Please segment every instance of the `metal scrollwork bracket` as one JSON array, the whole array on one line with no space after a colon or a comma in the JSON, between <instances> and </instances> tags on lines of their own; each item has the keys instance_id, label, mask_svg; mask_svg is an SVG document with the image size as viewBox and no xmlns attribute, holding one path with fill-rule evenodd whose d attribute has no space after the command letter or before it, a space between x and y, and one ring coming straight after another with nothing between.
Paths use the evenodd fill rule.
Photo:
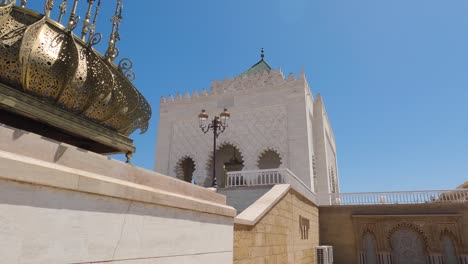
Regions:
<instances>
[{"instance_id":1,"label":"metal scrollwork bracket","mask_svg":"<svg viewBox=\"0 0 468 264\"><path fill-rule=\"evenodd\" d=\"M133 81L135 78L136 77L134 71L132 70L133 64L133 63L130 59L126 58L124 58L119 62L118 67L118 69L131 81Z\"/></svg>"},{"instance_id":2,"label":"metal scrollwork bracket","mask_svg":"<svg viewBox=\"0 0 468 264\"><path fill-rule=\"evenodd\" d=\"M89 38L87 42L88 47L91 48L95 45L97 45L102 39L102 34L100 33L95 33L93 34L89 37Z\"/></svg>"}]
</instances>

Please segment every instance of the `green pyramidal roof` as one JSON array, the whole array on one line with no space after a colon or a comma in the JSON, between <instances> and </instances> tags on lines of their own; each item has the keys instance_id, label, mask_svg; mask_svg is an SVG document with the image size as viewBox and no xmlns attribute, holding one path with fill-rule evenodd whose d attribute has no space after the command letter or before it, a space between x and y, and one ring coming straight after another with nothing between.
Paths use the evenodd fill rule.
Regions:
<instances>
[{"instance_id":1,"label":"green pyramidal roof","mask_svg":"<svg viewBox=\"0 0 468 264\"><path fill-rule=\"evenodd\" d=\"M260 61L255 64L249 69L241 74L240 73L241 78L243 76L248 76L255 75L257 72L262 73L266 71L266 72L270 72L272 68L270 67L266 61L262 58Z\"/></svg>"}]
</instances>

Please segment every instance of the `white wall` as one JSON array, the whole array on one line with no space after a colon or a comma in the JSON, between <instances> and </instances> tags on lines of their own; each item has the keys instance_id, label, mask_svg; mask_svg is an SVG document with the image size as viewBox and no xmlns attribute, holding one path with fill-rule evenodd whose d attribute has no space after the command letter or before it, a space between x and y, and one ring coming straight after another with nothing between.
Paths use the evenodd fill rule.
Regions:
<instances>
[{"instance_id":1,"label":"white wall","mask_svg":"<svg viewBox=\"0 0 468 264\"><path fill-rule=\"evenodd\" d=\"M231 113L230 125L218 139L218 145L228 142L239 148L244 160L244 170L257 169L257 161L263 151L271 147L280 154L282 161L282 167L287 167L310 186L311 182L310 175L312 170L311 157L312 150L308 133L308 112L306 105L306 92L309 88L303 74L297 80L291 75L285 79L280 71L272 71L268 73L213 84L211 93L203 96L196 94L191 98L187 95L183 98L173 101L163 98L160 107L159 129L155 165L155 171L174 176L177 160L184 156L191 156L197 165L194 174L197 183L203 182L207 174L206 168L211 156L213 137L212 133L204 134L200 131L197 115L204 108L210 116L210 120L216 114L220 114L225 106Z\"/></svg>"},{"instance_id":2,"label":"white wall","mask_svg":"<svg viewBox=\"0 0 468 264\"><path fill-rule=\"evenodd\" d=\"M0 263L94 263L109 261L113 263L200 263L231 263L233 246L233 221L236 209L226 205L226 198L210 190L150 171L110 159L106 157L24 131L0 125Z\"/></svg>"},{"instance_id":3,"label":"white wall","mask_svg":"<svg viewBox=\"0 0 468 264\"><path fill-rule=\"evenodd\" d=\"M331 182L330 177L330 168L333 168L336 176L336 180L335 185L337 190L339 190L339 180L337 168L337 164L336 145L332 129L321 96L318 94L314 106L314 148L316 160L316 164L318 175L318 193L329 193L331 190L330 186Z\"/></svg>"},{"instance_id":4,"label":"white wall","mask_svg":"<svg viewBox=\"0 0 468 264\"><path fill-rule=\"evenodd\" d=\"M121 263L177 263L232 263L232 218L222 217L185 210L89 194L8 181L0 180L0 263L82 263L94 261L117 261Z\"/></svg>"},{"instance_id":5,"label":"white wall","mask_svg":"<svg viewBox=\"0 0 468 264\"><path fill-rule=\"evenodd\" d=\"M239 214L256 201L274 186L254 186L252 187L239 187L227 189L218 189L218 193L225 195L227 199L228 204L233 207L237 210L237 214Z\"/></svg>"}]
</instances>

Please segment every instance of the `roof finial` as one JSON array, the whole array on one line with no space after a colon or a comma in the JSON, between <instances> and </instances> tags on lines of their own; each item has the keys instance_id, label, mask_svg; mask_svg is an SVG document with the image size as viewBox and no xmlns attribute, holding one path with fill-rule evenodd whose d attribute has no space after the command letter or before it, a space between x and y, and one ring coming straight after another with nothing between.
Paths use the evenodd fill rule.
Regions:
<instances>
[{"instance_id":1,"label":"roof finial","mask_svg":"<svg viewBox=\"0 0 468 264\"><path fill-rule=\"evenodd\" d=\"M264 57L264 50L262 47L261 52L261 58L263 61Z\"/></svg>"}]
</instances>

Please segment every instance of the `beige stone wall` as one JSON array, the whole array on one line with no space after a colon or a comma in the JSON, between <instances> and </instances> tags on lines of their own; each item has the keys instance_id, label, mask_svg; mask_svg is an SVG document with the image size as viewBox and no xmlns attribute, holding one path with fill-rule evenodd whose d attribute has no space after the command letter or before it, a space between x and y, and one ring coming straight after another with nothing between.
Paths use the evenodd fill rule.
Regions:
<instances>
[{"instance_id":1,"label":"beige stone wall","mask_svg":"<svg viewBox=\"0 0 468 264\"><path fill-rule=\"evenodd\" d=\"M318 244L318 208L307 200L297 192L290 190L256 225L250 226L235 224L234 229L234 264L253 264L272 263L276 264L285 263L295 264L308 263L306 264L315 263L315 248ZM301 239L300 222L300 217L304 217L309 220L310 228L307 233L308 239Z\"/></svg>"},{"instance_id":2,"label":"beige stone wall","mask_svg":"<svg viewBox=\"0 0 468 264\"><path fill-rule=\"evenodd\" d=\"M444 216L457 219L458 231L461 241L462 248L458 254L463 255L468 254L468 203L459 203L457 204L430 204L408 205L384 205L362 206L336 206L320 207L319 219L320 227L320 245L332 245L334 249L334 264L340 264L359 263L358 249L357 244L360 240L356 238L360 232L361 224L367 221L371 224L376 221L384 221L393 224L397 222L420 222L423 218L424 224L418 223L430 239L432 235L437 239L434 227L441 226L437 224ZM386 238L378 232L376 232L380 243L384 244ZM424 230L424 225L429 227Z\"/></svg>"}]
</instances>

